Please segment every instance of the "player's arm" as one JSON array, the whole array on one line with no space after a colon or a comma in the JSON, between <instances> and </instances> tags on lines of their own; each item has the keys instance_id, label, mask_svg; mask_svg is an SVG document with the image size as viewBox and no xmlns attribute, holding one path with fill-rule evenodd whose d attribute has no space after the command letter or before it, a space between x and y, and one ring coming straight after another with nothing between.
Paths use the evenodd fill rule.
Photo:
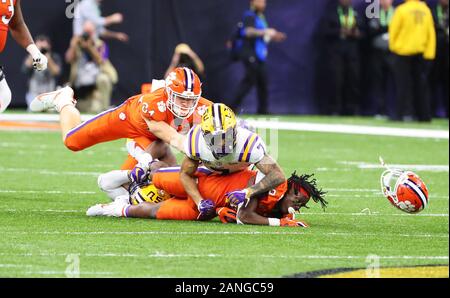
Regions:
<instances>
[{"instance_id":1,"label":"player's arm","mask_svg":"<svg viewBox=\"0 0 450 298\"><path fill-rule=\"evenodd\" d=\"M45 70L47 67L47 59L40 51L36 46L31 35L27 26L24 20L21 8L21 0L17 0L15 7L15 13L9 24L11 34L18 44L28 51L32 57L34 61L33 65L36 69L41 70Z\"/></svg>"},{"instance_id":2,"label":"player's arm","mask_svg":"<svg viewBox=\"0 0 450 298\"><path fill-rule=\"evenodd\" d=\"M263 158L260 162L256 163L255 165L261 173L266 176L258 183L246 189L248 198L256 197L261 195L275 188L286 180L285 176L281 168L276 161L273 160L269 155L265 154Z\"/></svg>"},{"instance_id":3,"label":"player's arm","mask_svg":"<svg viewBox=\"0 0 450 298\"><path fill-rule=\"evenodd\" d=\"M245 206L243 205L239 207L236 216L237 224L267 225L271 226L294 227L307 227L307 224L289 217L279 218L270 218L262 216L256 212L258 205L258 199L253 199Z\"/></svg>"},{"instance_id":4,"label":"player's arm","mask_svg":"<svg viewBox=\"0 0 450 298\"><path fill-rule=\"evenodd\" d=\"M161 121L156 121L150 120L144 117L150 132L158 138L180 151L183 152L184 150L184 144L185 136L180 134L172 127L165 122Z\"/></svg>"},{"instance_id":5,"label":"player's arm","mask_svg":"<svg viewBox=\"0 0 450 298\"><path fill-rule=\"evenodd\" d=\"M186 156L183 161L181 166L180 175L180 180L186 192L198 206L203 199L203 198L199 191L197 183L195 178L195 174L197 170L199 165L199 161L190 158Z\"/></svg>"}]
</instances>

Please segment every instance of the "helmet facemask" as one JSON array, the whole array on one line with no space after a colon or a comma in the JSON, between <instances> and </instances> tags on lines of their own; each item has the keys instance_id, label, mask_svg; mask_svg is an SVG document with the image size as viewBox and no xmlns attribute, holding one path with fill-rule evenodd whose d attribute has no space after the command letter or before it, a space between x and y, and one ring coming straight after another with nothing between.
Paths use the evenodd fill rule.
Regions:
<instances>
[{"instance_id":1,"label":"helmet facemask","mask_svg":"<svg viewBox=\"0 0 450 298\"><path fill-rule=\"evenodd\" d=\"M190 117L194 112L196 108L199 101L201 95L196 95L192 92L186 91L182 93L175 92L169 87L167 87L166 90L168 98L167 103L167 108L177 117L181 119L186 119ZM184 101L189 101L190 105L189 107L185 107L180 104Z\"/></svg>"},{"instance_id":2,"label":"helmet facemask","mask_svg":"<svg viewBox=\"0 0 450 298\"><path fill-rule=\"evenodd\" d=\"M217 157L223 157L234 152L236 144L236 131L234 127L231 127L226 130L227 131L221 130L213 132L204 132L204 138L208 146L213 154Z\"/></svg>"},{"instance_id":3,"label":"helmet facemask","mask_svg":"<svg viewBox=\"0 0 450 298\"><path fill-rule=\"evenodd\" d=\"M381 176L381 187L383 192L385 196L392 198L394 202L398 203L397 193L398 187L403 183L405 179L408 179L408 175L412 172L398 170L394 169L389 169L385 171L384 171L382 175Z\"/></svg>"}]
</instances>

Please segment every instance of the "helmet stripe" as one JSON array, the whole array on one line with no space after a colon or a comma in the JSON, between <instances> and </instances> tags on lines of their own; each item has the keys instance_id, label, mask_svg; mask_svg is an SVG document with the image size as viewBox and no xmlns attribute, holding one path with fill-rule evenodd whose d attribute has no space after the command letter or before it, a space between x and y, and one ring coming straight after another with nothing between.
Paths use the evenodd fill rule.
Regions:
<instances>
[{"instance_id":1,"label":"helmet stripe","mask_svg":"<svg viewBox=\"0 0 450 298\"><path fill-rule=\"evenodd\" d=\"M193 91L193 81L192 74L190 70L191 69L186 68L183 68L185 75L185 84L187 91Z\"/></svg>"},{"instance_id":2,"label":"helmet stripe","mask_svg":"<svg viewBox=\"0 0 450 298\"><path fill-rule=\"evenodd\" d=\"M216 132L222 130L221 112L220 105L221 104L213 104L213 119Z\"/></svg>"},{"instance_id":3,"label":"helmet stripe","mask_svg":"<svg viewBox=\"0 0 450 298\"><path fill-rule=\"evenodd\" d=\"M408 186L415 192L422 202L422 209L426 207L427 203L427 199L425 195L421 189L412 181L408 179L404 183Z\"/></svg>"}]
</instances>

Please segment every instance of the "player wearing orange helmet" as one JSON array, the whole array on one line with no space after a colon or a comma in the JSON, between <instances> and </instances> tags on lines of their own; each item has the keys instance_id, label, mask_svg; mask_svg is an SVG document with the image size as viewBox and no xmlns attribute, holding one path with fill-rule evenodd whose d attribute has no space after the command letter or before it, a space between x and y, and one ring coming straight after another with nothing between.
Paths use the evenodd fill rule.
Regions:
<instances>
[{"instance_id":1,"label":"player wearing orange helmet","mask_svg":"<svg viewBox=\"0 0 450 298\"><path fill-rule=\"evenodd\" d=\"M9 30L18 44L27 50L33 59L33 67L40 71L47 69L47 60L46 56L42 54L35 44L27 27L24 21L21 8L21 0L0 0L0 53L2 53L6 45L8 33ZM11 91L6 81L5 75L2 67L0 65L0 113L6 110L10 103L12 98Z\"/></svg>"},{"instance_id":2,"label":"player wearing orange helmet","mask_svg":"<svg viewBox=\"0 0 450 298\"><path fill-rule=\"evenodd\" d=\"M80 151L99 143L106 142L123 138L134 139L135 143L143 150L147 149L154 142L160 140L175 147L181 151L183 150L183 145L179 143L178 133L187 133L194 123L199 123L202 115L206 108L213 103L201 96L201 83L197 75L190 68L177 68L167 76L161 87L149 94L139 94L128 99L118 107L106 111L81 124L80 112L75 107L74 91L68 86L57 91L40 95L31 102L30 109L35 112L44 111L54 107L60 114L60 121L64 145L72 151ZM166 159L170 165L176 161L173 155L167 156L167 151L160 150L160 155L156 154L147 160L151 161L153 158ZM130 157L130 160L122 168L132 168L137 162Z\"/></svg>"},{"instance_id":3,"label":"player wearing orange helmet","mask_svg":"<svg viewBox=\"0 0 450 298\"><path fill-rule=\"evenodd\" d=\"M199 191L213 201L216 207L216 211L222 222L237 222L241 224L249 224L279 226L296 226L307 227L306 223L295 220L295 212L306 205L311 198L316 202L320 202L324 208L328 204L323 197L325 193L317 188L315 179L311 179L312 175L305 175L299 176L294 173L291 177L274 189L263 194L255 200L251 200L245 209L235 205L229 194L235 190L256 184L258 179L258 171L245 170L226 175L218 175L204 167L199 167L196 174ZM163 168L153 171L150 178L154 189L158 189L173 197L157 203L142 202L139 206L128 203L136 194L134 187L130 194L120 197L111 204L99 204L89 208L87 212L87 216L105 216L149 218L167 220L191 220L202 219L199 211L193 200L189 198L180 180L180 167Z\"/></svg>"}]
</instances>

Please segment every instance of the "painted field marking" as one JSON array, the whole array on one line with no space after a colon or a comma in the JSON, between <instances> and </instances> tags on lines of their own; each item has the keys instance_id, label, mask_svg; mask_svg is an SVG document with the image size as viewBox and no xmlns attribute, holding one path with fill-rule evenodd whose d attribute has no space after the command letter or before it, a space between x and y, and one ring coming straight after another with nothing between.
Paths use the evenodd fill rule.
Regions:
<instances>
[{"instance_id":1,"label":"painted field marking","mask_svg":"<svg viewBox=\"0 0 450 298\"><path fill-rule=\"evenodd\" d=\"M183 236L200 235L248 235L253 236L276 235L315 235L311 233L299 232L273 232L251 231L206 231L184 232L156 231L111 231L107 232L103 231L67 232L52 231L32 232L19 231L19 232L10 231L2 232L3 234L38 235L67 235L71 236L74 235L171 235ZM321 235L344 237L354 237L358 236L363 237L397 237L420 238L449 238L449 234L402 234L370 233L357 233L335 232L330 232L328 233L321 233Z\"/></svg>"},{"instance_id":2,"label":"painted field marking","mask_svg":"<svg viewBox=\"0 0 450 298\"><path fill-rule=\"evenodd\" d=\"M80 254L80 257L114 257L137 258L212 258L272 258L295 259L366 259L368 256L348 255L283 255L244 255L240 254L236 255L216 254L180 254L160 252L154 252L152 253L145 254L127 253L86 253ZM403 260L407 259L424 260L448 260L449 256L415 256L406 255L402 256L379 256L380 259L388 259ZM0 255L4 256L41 257L46 257L67 256L68 253L0 253Z\"/></svg>"},{"instance_id":3,"label":"painted field marking","mask_svg":"<svg viewBox=\"0 0 450 298\"><path fill-rule=\"evenodd\" d=\"M340 124L313 123L303 122L289 122L279 121L257 120L245 120L253 127L265 129L273 129L293 131L302 131L319 132L336 133L353 134L366 135L389 136L420 138L449 139L449 130L425 129L399 128L378 126ZM29 121L48 122L59 122L59 114L0 114L0 121L16 121L25 122ZM86 121L94 117L94 115L82 115L82 121Z\"/></svg>"},{"instance_id":4,"label":"painted field marking","mask_svg":"<svg viewBox=\"0 0 450 298\"><path fill-rule=\"evenodd\" d=\"M78 171L80 172L72 171L58 171L60 172L43 169L39 169L19 168L6 168L0 167L0 171L5 172L19 172L32 173L36 173L40 175L44 175L59 176L63 175L74 176L94 176L96 177L103 173L97 172L90 172Z\"/></svg>"},{"instance_id":5,"label":"painted field marking","mask_svg":"<svg viewBox=\"0 0 450 298\"><path fill-rule=\"evenodd\" d=\"M403 170L420 171L446 172L449 172L449 165L432 165L412 164L389 164L390 168ZM361 169L385 169L382 165L378 163L371 163L356 161L338 161L337 163L339 164L355 166Z\"/></svg>"}]
</instances>

